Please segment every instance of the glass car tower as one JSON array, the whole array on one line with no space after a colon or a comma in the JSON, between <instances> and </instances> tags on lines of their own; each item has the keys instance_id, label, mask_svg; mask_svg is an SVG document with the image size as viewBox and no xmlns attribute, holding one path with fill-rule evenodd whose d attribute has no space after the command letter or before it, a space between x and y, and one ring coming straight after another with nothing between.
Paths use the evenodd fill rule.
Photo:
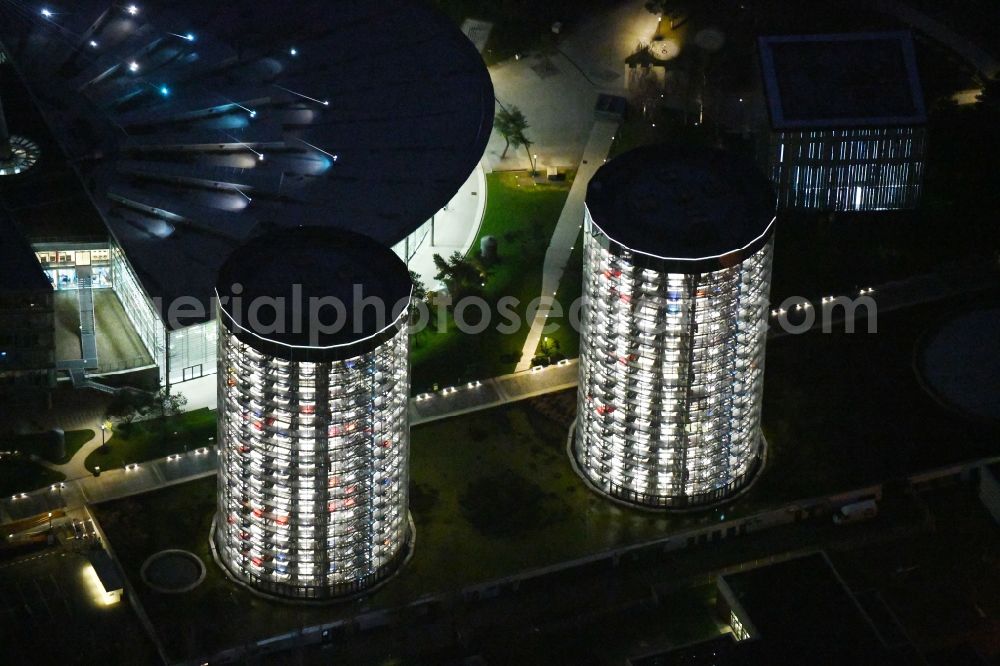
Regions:
<instances>
[{"instance_id":1,"label":"glass car tower","mask_svg":"<svg viewBox=\"0 0 1000 666\"><path fill-rule=\"evenodd\" d=\"M258 237L241 247L223 264L218 283L218 355L219 455L218 504L212 539L216 557L231 577L264 594L301 599L332 599L366 591L394 572L408 554L412 531L408 515L408 315L412 284L404 263L389 249L361 235L334 229L296 228Z\"/></svg>"},{"instance_id":2,"label":"glass car tower","mask_svg":"<svg viewBox=\"0 0 1000 666\"><path fill-rule=\"evenodd\" d=\"M752 164L722 151L675 145L645 147L617 157L597 171L588 187L585 216L578 418L572 452L576 468L593 488L620 500L649 507L674 508L702 505L726 499L746 484L760 466L763 451L760 418L775 203L770 185Z\"/></svg>"}]
</instances>

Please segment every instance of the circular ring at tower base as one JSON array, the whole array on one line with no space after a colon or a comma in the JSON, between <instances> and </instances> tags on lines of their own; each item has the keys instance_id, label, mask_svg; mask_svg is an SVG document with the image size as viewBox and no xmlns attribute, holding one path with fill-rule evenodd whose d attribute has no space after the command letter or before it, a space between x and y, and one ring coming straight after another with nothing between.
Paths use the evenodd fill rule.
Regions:
<instances>
[{"instance_id":1,"label":"circular ring at tower base","mask_svg":"<svg viewBox=\"0 0 1000 666\"><path fill-rule=\"evenodd\" d=\"M1000 334L1000 307L987 307L983 309L961 311L934 325L920 337L915 346L913 366L919 384L937 403L962 417L986 424L1000 423L1000 358L997 354L995 342Z\"/></svg>"},{"instance_id":2,"label":"circular ring at tower base","mask_svg":"<svg viewBox=\"0 0 1000 666\"><path fill-rule=\"evenodd\" d=\"M766 465L767 459L767 441L761 432L760 452L751 466L739 479L739 485L735 486L731 494L703 503L693 504L689 501L682 505L675 506L668 503L657 505L636 502L614 494L600 487L584 472L575 456L575 434L577 423L575 418L569 429L567 439L566 452L573 470L580 479L582 479L587 488L604 499L609 500L623 507L654 513L691 513L714 509L729 503L743 496L755 485ZM675 498L668 497L667 499L687 499L683 497Z\"/></svg>"},{"instance_id":3,"label":"circular ring at tower base","mask_svg":"<svg viewBox=\"0 0 1000 666\"><path fill-rule=\"evenodd\" d=\"M155 591L166 594L179 594L191 591L201 584L206 574L206 568L200 557L193 553L182 549L167 549L153 554L144 561L140 569L140 576L144 583ZM179 569L176 565L181 563L193 565L194 572L186 572Z\"/></svg>"},{"instance_id":4,"label":"circular ring at tower base","mask_svg":"<svg viewBox=\"0 0 1000 666\"><path fill-rule=\"evenodd\" d=\"M382 568L370 585L361 589L340 595L316 598L307 598L274 593L256 588L252 583L241 578L231 570L219 556L215 541L217 515L213 517L209 538L209 544L213 559L228 579L256 596L273 601L291 604L317 606L328 605L355 600L375 592L398 575L412 558L415 544L415 526L411 514L407 511L408 536L405 542L391 562Z\"/></svg>"},{"instance_id":5,"label":"circular ring at tower base","mask_svg":"<svg viewBox=\"0 0 1000 666\"><path fill-rule=\"evenodd\" d=\"M37 162L41 155L41 150L37 143L23 136L13 135L9 139L11 150L11 156L7 159L0 159L0 176L19 175L31 169Z\"/></svg>"}]
</instances>

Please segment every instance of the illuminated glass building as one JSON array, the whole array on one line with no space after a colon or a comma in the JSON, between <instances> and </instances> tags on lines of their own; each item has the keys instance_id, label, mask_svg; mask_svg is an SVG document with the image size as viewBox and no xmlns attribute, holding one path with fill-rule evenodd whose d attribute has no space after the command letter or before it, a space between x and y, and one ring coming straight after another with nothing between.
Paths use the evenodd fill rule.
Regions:
<instances>
[{"instance_id":1,"label":"illuminated glass building","mask_svg":"<svg viewBox=\"0 0 1000 666\"><path fill-rule=\"evenodd\" d=\"M723 500L744 486L761 466L763 447L760 425L768 295L771 271L774 199L766 179L752 165L723 152L685 146L664 145L641 148L616 158L597 171L588 187L585 215L579 397L573 456L579 472L596 489L615 498L650 507L678 508Z\"/></svg>"},{"instance_id":2,"label":"illuminated glass building","mask_svg":"<svg viewBox=\"0 0 1000 666\"><path fill-rule=\"evenodd\" d=\"M330 599L366 591L393 573L407 556L412 533L408 515L408 313L412 287L406 265L388 248L364 236L336 229L307 227L260 236L236 250L224 264L218 280L218 370L219 442L218 510L212 535L216 556L232 577L265 594L301 599Z\"/></svg>"},{"instance_id":3,"label":"illuminated glass building","mask_svg":"<svg viewBox=\"0 0 1000 666\"><path fill-rule=\"evenodd\" d=\"M778 206L788 208L808 208L833 211L861 211L907 209L917 206L922 188L926 115L911 36L906 32L762 37L759 41L760 62L771 127L766 153L767 167L778 194Z\"/></svg>"}]
</instances>

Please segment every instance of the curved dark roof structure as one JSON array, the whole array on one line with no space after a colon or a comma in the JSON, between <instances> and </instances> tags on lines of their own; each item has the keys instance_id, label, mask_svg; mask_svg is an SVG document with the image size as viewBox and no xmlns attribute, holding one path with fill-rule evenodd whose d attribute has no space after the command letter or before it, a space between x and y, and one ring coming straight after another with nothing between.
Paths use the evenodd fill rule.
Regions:
<instances>
[{"instance_id":1,"label":"curved dark roof structure","mask_svg":"<svg viewBox=\"0 0 1000 666\"><path fill-rule=\"evenodd\" d=\"M255 229L305 225L333 225L361 232L388 246L402 240L450 200L481 159L492 127L494 100L489 74L474 47L447 18L416 0L246 2L242 0L139 0L131 14L129 4L95 0L54 0L46 17L20 3L0 3L0 39L65 151L79 169L83 182L151 297L194 296L208 303L221 260Z\"/></svg>"},{"instance_id":2,"label":"curved dark roof structure","mask_svg":"<svg viewBox=\"0 0 1000 666\"><path fill-rule=\"evenodd\" d=\"M408 306L412 285L406 265L392 250L363 235L329 227L301 227L275 231L253 238L230 255L221 268L216 289L223 324L240 340L263 352L288 360L318 362L353 357L372 349L399 330L401 316Z\"/></svg>"},{"instance_id":3,"label":"curved dark roof structure","mask_svg":"<svg viewBox=\"0 0 1000 666\"><path fill-rule=\"evenodd\" d=\"M729 265L753 253L766 242L773 230L775 199L770 183L751 161L724 151L695 145L676 143L640 147L614 158L600 168L588 184L586 204L592 220L608 238L642 256L650 258L666 269L681 272L705 272Z\"/></svg>"}]
</instances>

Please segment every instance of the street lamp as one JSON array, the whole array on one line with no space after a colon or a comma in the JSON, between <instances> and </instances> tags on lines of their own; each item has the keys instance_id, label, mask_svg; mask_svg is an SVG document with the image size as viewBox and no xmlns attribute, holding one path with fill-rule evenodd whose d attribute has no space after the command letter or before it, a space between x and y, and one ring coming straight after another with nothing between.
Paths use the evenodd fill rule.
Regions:
<instances>
[{"instance_id":1,"label":"street lamp","mask_svg":"<svg viewBox=\"0 0 1000 666\"><path fill-rule=\"evenodd\" d=\"M109 423L102 423L100 426L102 442L101 447L101 451L106 451L106 438L107 432L111 430Z\"/></svg>"}]
</instances>

